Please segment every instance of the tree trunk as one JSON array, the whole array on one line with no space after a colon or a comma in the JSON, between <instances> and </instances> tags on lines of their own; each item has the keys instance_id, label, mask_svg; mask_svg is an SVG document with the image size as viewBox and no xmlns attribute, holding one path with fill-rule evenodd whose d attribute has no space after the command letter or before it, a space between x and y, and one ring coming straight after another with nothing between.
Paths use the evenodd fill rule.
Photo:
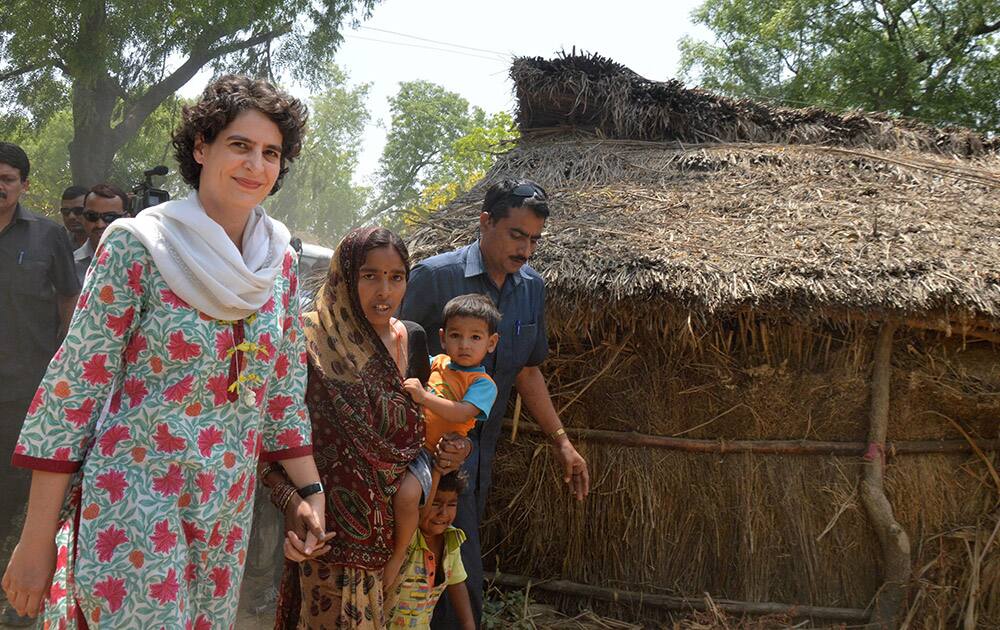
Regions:
<instances>
[{"instance_id":1,"label":"tree trunk","mask_svg":"<svg viewBox=\"0 0 1000 630\"><path fill-rule=\"evenodd\" d=\"M69 147L71 172L73 177L73 184L89 187L107 180L115 155L120 146L116 146L111 127L111 120L116 100L115 93L108 89L102 90L83 86L80 81L72 89L74 135Z\"/></svg>"},{"instance_id":2,"label":"tree trunk","mask_svg":"<svg viewBox=\"0 0 1000 630\"><path fill-rule=\"evenodd\" d=\"M81 8L80 33L69 60L69 73L72 78L72 100L74 135L69 147L73 184L89 187L106 180L109 174L115 154L120 147L117 135L112 131L111 124L120 91L107 66L108 55L107 10L103 1L86 0Z\"/></svg>"}]
</instances>

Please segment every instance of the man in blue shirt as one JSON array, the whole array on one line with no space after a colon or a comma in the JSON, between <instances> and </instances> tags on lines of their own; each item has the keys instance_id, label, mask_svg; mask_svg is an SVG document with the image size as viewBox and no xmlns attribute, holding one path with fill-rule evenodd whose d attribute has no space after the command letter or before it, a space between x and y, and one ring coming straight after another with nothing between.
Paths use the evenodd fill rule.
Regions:
<instances>
[{"instance_id":1,"label":"man in blue shirt","mask_svg":"<svg viewBox=\"0 0 1000 630\"><path fill-rule=\"evenodd\" d=\"M564 480L577 499L582 501L589 491L588 466L567 437L552 402L539 366L549 353L544 316L544 282L527 263L536 248L549 213L544 189L529 180L503 180L493 185L486 193L480 218L480 239L468 246L424 260L412 269L400 317L421 324L426 331L431 355L440 353L439 331L444 306L452 297L475 292L489 296L501 312L498 347L485 359L484 366L497 385L498 395L488 419L469 434L475 446L464 467L469 475L469 485L460 498L456 524L468 537L462 548L462 559L468 574L467 584L475 618L480 623L483 601L483 570L478 528L492 481L492 465L511 388L516 387L526 407L551 439L554 454L564 471ZM445 596L437 606L432 627L441 629L459 627Z\"/></svg>"}]
</instances>

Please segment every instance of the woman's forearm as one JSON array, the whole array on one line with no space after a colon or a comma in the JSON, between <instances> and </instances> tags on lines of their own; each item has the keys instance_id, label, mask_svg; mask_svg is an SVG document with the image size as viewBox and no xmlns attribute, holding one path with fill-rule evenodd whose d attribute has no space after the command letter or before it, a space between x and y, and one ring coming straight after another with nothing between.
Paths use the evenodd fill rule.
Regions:
<instances>
[{"instance_id":1,"label":"woman's forearm","mask_svg":"<svg viewBox=\"0 0 1000 630\"><path fill-rule=\"evenodd\" d=\"M59 515L71 477L70 474L34 470L32 476L26 519L21 536L28 535L33 538L49 540L54 539L58 526Z\"/></svg>"},{"instance_id":2,"label":"woman's forearm","mask_svg":"<svg viewBox=\"0 0 1000 630\"><path fill-rule=\"evenodd\" d=\"M298 488L317 482L320 478L312 454L289 459L281 460L281 464L292 483Z\"/></svg>"},{"instance_id":3,"label":"woman's forearm","mask_svg":"<svg viewBox=\"0 0 1000 630\"><path fill-rule=\"evenodd\" d=\"M258 476L263 486L267 488L274 488L282 483L287 483L287 479L280 464L276 463L271 463L259 462L257 468L258 472Z\"/></svg>"}]
</instances>

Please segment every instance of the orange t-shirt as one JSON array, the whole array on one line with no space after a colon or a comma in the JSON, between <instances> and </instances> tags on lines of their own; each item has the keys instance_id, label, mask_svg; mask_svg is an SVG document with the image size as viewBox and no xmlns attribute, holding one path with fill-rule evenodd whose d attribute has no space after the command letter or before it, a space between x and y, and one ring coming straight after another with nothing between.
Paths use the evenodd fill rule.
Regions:
<instances>
[{"instance_id":1,"label":"orange t-shirt","mask_svg":"<svg viewBox=\"0 0 1000 630\"><path fill-rule=\"evenodd\" d=\"M425 407L425 448L434 449L442 436L447 433L457 433L464 436L475 426L477 419L487 419L496 396L497 389L495 383L485 372L482 367L468 368L452 364L449 356L445 354L438 354L431 359L431 368L428 386L438 397L457 402L469 402L480 410L479 415L461 423L449 422Z\"/></svg>"}]
</instances>

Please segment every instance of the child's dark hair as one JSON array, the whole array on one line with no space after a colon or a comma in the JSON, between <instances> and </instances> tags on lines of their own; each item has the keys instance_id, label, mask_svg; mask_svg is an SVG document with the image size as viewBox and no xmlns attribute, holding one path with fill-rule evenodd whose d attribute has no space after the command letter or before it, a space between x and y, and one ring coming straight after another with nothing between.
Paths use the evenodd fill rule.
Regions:
<instances>
[{"instance_id":1,"label":"child's dark hair","mask_svg":"<svg viewBox=\"0 0 1000 630\"><path fill-rule=\"evenodd\" d=\"M465 489L468 482L468 474L463 470L459 469L451 472L441 477L437 488L437 492L454 492L460 495Z\"/></svg>"},{"instance_id":2,"label":"child's dark hair","mask_svg":"<svg viewBox=\"0 0 1000 630\"><path fill-rule=\"evenodd\" d=\"M447 329L448 321L454 317L467 317L481 320L487 323L489 335L496 333L501 319L501 314L488 296L481 294L464 294L451 299L446 303L443 313L443 328Z\"/></svg>"}]
</instances>

